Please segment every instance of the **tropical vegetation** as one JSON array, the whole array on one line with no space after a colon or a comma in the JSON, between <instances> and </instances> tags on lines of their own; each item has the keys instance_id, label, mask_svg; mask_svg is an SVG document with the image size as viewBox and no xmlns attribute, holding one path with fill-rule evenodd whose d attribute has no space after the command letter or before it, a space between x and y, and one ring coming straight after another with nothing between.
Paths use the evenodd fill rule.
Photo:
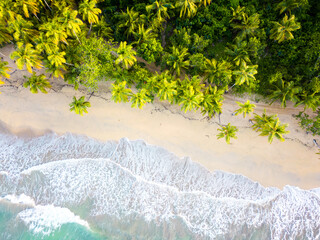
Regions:
<instances>
[{"instance_id":1,"label":"tropical vegetation","mask_svg":"<svg viewBox=\"0 0 320 240\"><path fill-rule=\"evenodd\" d=\"M91 92L98 90L100 82L111 81L112 100L116 102L131 102L132 107L140 108L157 98L162 101L180 105L183 111L199 111L208 118L220 116L225 93L242 94L260 94L271 103L278 102L285 108L290 101L315 113L309 115L304 111L296 115L301 119L301 125L307 129L317 125L320 100L320 0L247 0L134 0L69 0L42 1L26 0L22 1L2 0L0 4L0 45L14 43L15 51L10 55L20 69L25 69L33 75L26 79L25 85L34 93L38 91L46 92L50 85L48 78L43 75L36 76L35 69L44 68L51 81L60 77L77 89L81 86ZM285 125L281 125L276 118L271 121L266 114L262 114L260 121L256 114L253 120L253 128L269 138L269 143L275 138L283 140L282 135L286 134ZM81 115L89 105L83 98L74 99L71 110ZM236 110L235 114L249 115L255 106L249 102L239 104L240 109ZM9 78L7 64L1 61L0 68L0 85ZM149 71L148 64L155 64L157 71Z\"/></svg>"}]
</instances>

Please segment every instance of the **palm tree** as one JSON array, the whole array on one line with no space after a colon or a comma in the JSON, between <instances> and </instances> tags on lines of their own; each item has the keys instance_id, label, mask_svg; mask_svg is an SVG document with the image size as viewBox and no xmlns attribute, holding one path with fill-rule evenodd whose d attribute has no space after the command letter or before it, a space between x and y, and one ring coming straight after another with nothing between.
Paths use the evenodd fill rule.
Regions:
<instances>
[{"instance_id":1,"label":"palm tree","mask_svg":"<svg viewBox=\"0 0 320 240\"><path fill-rule=\"evenodd\" d=\"M36 14L39 12L38 1L34 0L17 0L15 3L15 8L16 6L19 10L21 8L23 10L25 17L29 18L30 17L29 12L30 12L36 16L38 18Z\"/></svg>"},{"instance_id":2,"label":"palm tree","mask_svg":"<svg viewBox=\"0 0 320 240\"><path fill-rule=\"evenodd\" d=\"M76 37L80 44L80 41L77 35L77 33L81 32L80 26L84 23L78 18L77 19L78 11L74 10L70 10L70 8L65 8L62 13L62 14L58 19L58 21L66 28L68 36L76 36Z\"/></svg>"},{"instance_id":3,"label":"palm tree","mask_svg":"<svg viewBox=\"0 0 320 240\"><path fill-rule=\"evenodd\" d=\"M239 35L240 39L243 39L247 37L247 36L251 36L254 35L259 27L260 22L259 15L260 14L253 14L252 16L248 17L247 14L243 14L242 17L243 17L241 23L235 23L231 24L232 27L236 29L239 29L240 31Z\"/></svg>"},{"instance_id":4,"label":"palm tree","mask_svg":"<svg viewBox=\"0 0 320 240\"><path fill-rule=\"evenodd\" d=\"M186 69L188 68L190 64L189 60L185 60L185 58L189 55L188 50L187 48L180 48L173 46L172 49L172 54L170 54L169 59L168 57L167 63L171 68L172 73L175 72L175 73L179 78L181 71L182 68Z\"/></svg>"},{"instance_id":5,"label":"palm tree","mask_svg":"<svg viewBox=\"0 0 320 240\"><path fill-rule=\"evenodd\" d=\"M229 123L225 126L220 127L222 128L216 129L221 132L218 134L217 135L217 139L224 138L229 145L230 143L231 138L237 139L236 132L238 131L237 127L230 125L230 123Z\"/></svg>"},{"instance_id":6,"label":"palm tree","mask_svg":"<svg viewBox=\"0 0 320 240\"><path fill-rule=\"evenodd\" d=\"M5 22L0 20L0 45L4 43L10 42L12 40L12 36L11 36L8 28L6 23Z\"/></svg>"},{"instance_id":7,"label":"palm tree","mask_svg":"<svg viewBox=\"0 0 320 240\"><path fill-rule=\"evenodd\" d=\"M155 38L156 35L153 33L153 29L151 28L145 29L144 24L139 24L138 29L138 31L133 33L134 36L136 40L135 43L138 44L145 42L153 38Z\"/></svg>"},{"instance_id":8,"label":"palm tree","mask_svg":"<svg viewBox=\"0 0 320 240\"><path fill-rule=\"evenodd\" d=\"M1 19L6 22L13 21L15 16L17 15L17 13L16 8L14 4L16 4L11 0L1 0L0 3L0 19Z\"/></svg>"},{"instance_id":9,"label":"palm tree","mask_svg":"<svg viewBox=\"0 0 320 240\"><path fill-rule=\"evenodd\" d=\"M83 96L78 99L74 96L73 98L73 102L69 104L70 108L70 111L75 111L76 114L83 115L83 113L88 113L87 108L92 106L91 105L90 102L86 101L85 100L85 96Z\"/></svg>"},{"instance_id":10,"label":"palm tree","mask_svg":"<svg viewBox=\"0 0 320 240\"><path fill-rule=\"evenodd\" d=\"M291 15L291 11L294 9L304 5L308 4L308 0L284 0L277 4L277 5L275 9L278 10L280 10L280 14L287 11L288 13L289 11L289 15Z\"/></svg>"},{"instance_id":11,"label":"palm tree","mask_svg":"<svg viewBox=\"0 0 320 240\"><path fill-rule=\"evenodd\" d=\"M120 14L121 22L122 22L119 26L119 28L125 27L126 28L125 35L126 33L128 39L129 35L133 34L139 25L141 22L142 24L142 20L144 17L144 15L139 16L139 12L134 11L132 7L130 10L128 6L126 12L121 11L123 12Z\"/></svg>"},{"instance_id":12,"label":"palm tree","mask_svg":"<svg viewBox=\"0 0 320 240\"><path fill-rule=\"evenodd\" d=\"M53 53L49 55L48 54L48 59L52 65L58 68L60 68L65 62L66 64L66 60L64 56L67 54L64 52L59 52L57 51Z\"/></svg>"},{"instance_id":13,"label":"palm tree","mask_svg":"<svg viewBox=\"0 0 320 240\"><path fill-rule=\"evenodd\" d=\"M239 4L236 9L235 9L231 7L232 12L232 16L233 16L231 20L229 21L232 22L237 22L235 21L241 22L245 17L246 19L245 7L241 7Z\"/></svg>"},{"instance_id":14,"label":"palm tree","mask_svg":"<svg viewBox=\"0 0 320 240\"><path fill-rule=\"evenodd\" d=\"M281 141L285 141L285 140L282 135L284 134L288 134L290 132L285 130L288 125L289 124L280 124L279 118L272 122L270 122L263 127L261 131L260 136L268 136L268 140L270 144L271 144L274 138L275 137Z\"/></svg>"},{"instance_id":15,"label":"palm tree","mask_svg":"<svg viewBox=\"0 0 320 240\"><path fill-rule=\"evenodd\" d=\"M6 66L8 65L8 62L4 61L0 61L0 84L5 84L3 83L5 82L1 81L2 77L10 79L10 75L7 73L10 71L10 67Z\"/></svg>"},{"instance_id":16,"label":"palm tree","mask_svg":"<svg viewBox=\"0 0 320 240\"><path fill-rule=\"evenodd\" d=\"M189 86L188 88L183 89L183 95L179 95L180 97L179 101L179 105L182 105L181 110L183 110L185 112L192 110L197 110L200 106L201 101L202 103L203 98L203 94L204 93L195 91L195 90L193 86Z\"/></svg>"},{"instance_id":17,"label":"palm tree","mask_svg":"<svg viewBox=\"0 0 320 240\"><path fill-rule=\"evenodd\" d=\"M32 72L32 67L39 69L42 67L41 60L41 56L40 56L38 51L34 49L33 48L32 44L28 43L27 43L24 47L22 43L18 43L18 49L12 53L10 57L14 60L16 60L17 67L22 70L25 64L27 69L31 74Z\"/></svg>"},{"instance_id":18,"label":"palm tree","mask_svg":"<svg viewBox=\"0 0 320 240\"><path fill-rule=\"evenodd\" d=\"M137 60L135 56L133 56L137 53L133 50L131 45L127 45L127 43L125 40L124 42L120 42L120 46L118 47L117 52L118 56L115 62L116 64L120 64L121 63L123 67L127 69L131 67Z\"/></svg>"},{"instance_id":19,"label":"palm tree","mask_svg":"<svg viewBox=\"0 0 320 240\"><path fill-rule=\"evenodd\" d=\"M211 0L199 0L200 6L203 4L206 8L206 6L211 4Z\"/></svg>"},{"instance_id":20,"label":"palm tree","mask_svg":"<svg viewBox=\"0 0 320 240\"><path fill-rule=\"evenodd\" d=\"M54 44L58 45L59 41L63 42L63 43L67 44L67 39L66 41L67 36L67 32L66 31L65 26L61 25L57 18L55 18L50 21L46 22L39 27L39 29L45 31L46 34L45 35L48 39L48 40L53 42Z\"/></svg>"},{"instance_id":21,"label":"palm tree","mask_svg":"<svg viewBox=\"0 0 320 240\"><path fill-rule=\"evenodd\" d=\"M221 85L228 85L232 78L232 73L230 64L224 60L218 62L216 59L206 59L205 79L207 79L208 82L212 84Z\"/></svg>"},{"instance_id":22,"label":"palm tree","mask_svg":"<svg viewBox=\"0 0 320 240\"><path fill-rule=\"evenodd\" d=\"M257 106L253 104L252 105L248 99L244 104L243 104L239 102L236 103L238 104L240 108L235 111L234 114L237 115L242 113L244 118L246 117L246 114L249 114L255 110L253 109Z\"/></svg>"},{"instance_id":23,"label":"palm tree","mask_svg":"<svg viewBox=\"0 0 320 240\"><path fill-rule=\"evenodd\" d=\"M187 17L192 17L196 14L197 10L197 8L196 3L195 5L196 0L177 0L176 3L176 7L180 8L180 18L186 16L187 14Z\"/></svg>"},{"instance_id":24,"label":"palm tree","mask_svg":"<svg viewBox=\"0 0 320 240\"><path fill-rule=\"evenodd\" d=\"M168 9L170 8L174 8L174 6L172 6L172 4L166 2L166 0L156 0L151 4L147 6L146 7L147 12L150 13L151 10L156 10L156 14L159 21L161 21L167 18L170 18L168 13Z\"/></svg>"},{"instance_id":25,"label":"palm tree","mask_svg":"<svg viewBox=\"0 0 320 240\"><path fill-rule=\"evenodd\" d=\"M234 74L236 79L235 85L237 85L239 86L245 83L250 86L250 82L256 80L254 76L256 73L257 75L257 69L258 65L252 65L246 66L248 65L244 62L241 63L240 69L233 72L233 76Z\"/></svg>"},{"instance_id":26,"label":"palm tree","mask_svg":"<svg viewBox=\"0 0 320 240\"><path fill-rule=\"evenodd\" d=\"M47 54L51 54L53 52L58 50L58 46L46 37L44 32L41 32L39 36L35 39L36 47L36 48L40 53L45 52Z\"/></svg>"},{"instance_id":27,"label":"palm tree","mask_svg":"<svg viewBox=\"0 0 320 240\"><path fill-rule=\"evenodd\" d=\"M33 93L38 93L39 90L43 93L47 94L48 93L46 89L47 88L51 88L51 86L45 75L43 74L37 76L35 72L33 72L32 76L27 78L27 81L22 85L26 88L30 87L30 91Z\"/></svg>"},{"instance_id":28,"label":"palm tree","mask_svg":"<svg viewBox=\"0 0 320 240\"><path fill-rule=\"evenodd\" d=\"M293 102L297 102L299 101L298 94L301 90L301 87L296 87L294 83L294 81L286 82L281 78L279 78L276 85L273 86L276 88L269 97L271 99L273 99L270 104L279 99L281 100L281 105L282 107L286 107L286 101L289 100Z\"/></svg>"},{"instance_id":29,"label":"palm tree","mask_svg":"<svg viewBox=\"0 0 320 240\"><path fill-rule=\"evenodd\" d=\"M52 77L57 77L55 78L62 77L60 78L64 79L64 71L66 71L66 69L64 65L57 66L53 64L51 64L51 62L47 60L44 60L46 71L47 72L52 74Z\"/></svg>"},{"instance_id":30,"label":"palm tree","mask_svg":"<svg viewBox=\"0 0 320 240\"><path fill-rule=\"evenodd\" d=\"M128 98L130 97L132 93L131 89L126 88L126 81L124 81L117 84L116 83L112 84L112 95L111 99L115 102L128 102L129 100Z\"/></svg>"},{"instance_id":31,"label":"palm tree","mask_svg":"<svg viewBox=\"0 0 320 240\"><path fill-rule=\"evenodd\" d=\"M295 107L301 105L302 103L305 107L304 108L305 111L307 107L311 109L315 112L316 110L320 105L320 96L315 94L317 93L315 92L312 94L308 94L308 93L304 91L301 96L299 101L295 104Z\"/></svg>"},{"instance_id":32,"label":"palm tree","mask_svg":"<svg viewBox=\"0 0 320 240\"><path fill-rule=\"evenodd\" d=\"M25 20L21 15L17 15L15 18L15 20L9 22L9 27L13 34L14 39L18 42L22 42L26 43L32 41L38 35L38 31L34 30L33 27L34 26L32 22L28 21Z\"/></svg>"},{"instance_id":33,"label":"palm tree","mask_svg":"<svg viewBox=\"0 0 320 240\"><path fill-rule=\"evenodd\" d=\"M277 40L280 43L284 41L290 40L294 38L292 32L297 30L301 27L300 23L296 22L295 21L295 16L293 15L291 15L289 19L287 15L286 14L281 22L282 23L274 22L274 26L271 30L270 40L271 39Z\"/></svg>"},{"instance_id":34,"label":"palm tree","mask_svg":"<svg viewBox=\"0 0 320 240\"><path fill-rule=\"evenodd\" d=\"M132 104L131 107L134 108L139 107L137 108L142 109L145 104L149 102L151 102L151 100L148 96L147 94L147 90L143 88L144 89L140 89L138 93L132 95L131 100Z\"/></svg>"},{"instance_id":35,"label":"palm tree","mask_svg":"<svg viewBox=\"0 0 320 240\"><path fill-rule=\"evenodd\" d=\"M79 13L82 14L82 18L90 23L90 25L91 27L93 23L98 23L99 21L98 15L102 12L101 11L100 9L95 7L95 6L97 2L96 0L83 0L83 1L79 6Z\"/></svg>"},{"instance_id":36,"label":"palm tree","mask_svg":"<svg viewBox=\"0 0 320 240\"><path fill-rule=\"evenodd\" d=\"M222 90L218 90L217 86L212 87L210 86L208 87L207 87L204 93L202 101L200 104L202 113L203 115L208 114L208 117L211 118L215 116L216 113L221 114L222 112L222 107L223 95L224 91Z\"/></svg>"},{"instance_id":37,"label":"palm tree","mask_svg":"<svg viewBox=\"0 0 320 240\"><path fill-rule=\"evenodd\" d=\"M105 37L110 39L111 37L112 39L112 30L111 28L106 21L104 16L102 16L99 22L95 24L93 24L93 29L98 35L99 36Z\"/></svg>"},{"instance_id":38,"label":"palm tree","mask_svg":"<svg viewBox=\"0 0 320 240\"><path fill-rule=\"evenodd\" d=\"M161 101L162 100L167 100L171 102L171 104L174 100L174 98L177 94L177 82L175 81L168 81L168 78L164 77L160 80L162 81L158 83L158 92L157 94Z\"/></svg>"},{"instance_id":39,"label":"palm tree","mask_svg":"<svg viewBox=\"0 0 320 240\"><path fill-rule=\"evenodd\" d=\"M270 123L273 123L276 119L277 115L268 115L267 116L266 111L264 108L264 112L261 116L259 115L254 113L254 115L255 115L253 119L250 121L255 123L252 125L252 128L256 131L262 131L262 129Z\"/></svg>"},{"instance_id":40,"label":"palm tree","mask_svg":"<svg viewBox=\"0 0 320 240\"><path fill-rule=\"evenodd\" d=\"M243 62L247 63L251 63L247 49L247 43L244 41L238 41L237 40L236 45L229 45L229 47L226 47L225 51L230 57L235 64L237 66L241 65Z\"/></svg>"}]
</instances>

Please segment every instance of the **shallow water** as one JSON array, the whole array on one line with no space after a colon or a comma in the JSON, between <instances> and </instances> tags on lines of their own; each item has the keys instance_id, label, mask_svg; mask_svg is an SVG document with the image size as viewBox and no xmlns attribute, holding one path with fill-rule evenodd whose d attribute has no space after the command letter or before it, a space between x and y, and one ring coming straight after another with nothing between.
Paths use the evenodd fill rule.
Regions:
<instances>
[{"instance_id":1,"label":"shallow water","mask_svg":"<svg viewBox=\"0 0 320 240\"><path fill-rule=\"evenodd\" d=\"M142 141L130 141L124 138L119 141L100 142L87 137L68 134L61 136L50 134L35 138L21 138L7 134L0 134L0 239L320 239L320 189L306 190L287 185L283 190L276 188L267 188L243 176L219 171L211 172L188 158L181 159L162 148L149 145Z\"/></svg>"}]
</instances>

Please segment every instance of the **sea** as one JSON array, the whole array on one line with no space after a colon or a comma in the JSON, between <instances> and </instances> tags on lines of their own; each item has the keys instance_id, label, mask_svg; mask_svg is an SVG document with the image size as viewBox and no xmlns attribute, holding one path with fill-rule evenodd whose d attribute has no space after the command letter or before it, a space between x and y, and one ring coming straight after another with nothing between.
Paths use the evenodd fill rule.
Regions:
<instances>
[{"instance_id":1,"label":"sea","mask_svg":"<svg viewBox=\"0 0 320 240\"><path fill-rule=\"evenodd\" d=\"M19 137L9 133L0 133L0 240L7 240L58 240L143 239L151 240L172 239L255 239L259 240L270 239L320 239L320 188L304 190L294 186L286 186L282 189L274 187L265 187L240 174L234 174L218 170L211 172L188 157L180 158L163 148L147 144L142 140L133 141L123 138L118 141L99 141L89 137L71 134L59 135L51 133L35 137Z\"/></svg>"}]
</instances>

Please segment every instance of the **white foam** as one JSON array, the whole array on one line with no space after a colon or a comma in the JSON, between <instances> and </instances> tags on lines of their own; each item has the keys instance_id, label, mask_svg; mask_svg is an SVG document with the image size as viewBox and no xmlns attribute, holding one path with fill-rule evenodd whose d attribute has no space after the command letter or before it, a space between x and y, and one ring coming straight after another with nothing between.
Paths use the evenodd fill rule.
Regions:
<instances>
[{"instance_id":1,"label":"white foam","mask_svg":"<svg viewBox=\"0 0 320 240\"><path fill-rule=\"evenodd\" d=\"M6 195L5 197L1 198L0 199L0 200L3 199L8 201L14 204L22 204L31 206L35 206L35 204L34 200L30 197L24 194L20 194L19 196L13 195Z\"/></svg>"},{"instance_id":2,"label":"white foam","mask_svg":"<svg viewBox=\"0 0 320 240\"><path fill-rule=\"evenodd\" d=\"M320 235L320 189L307 191L294 187L287 186L281 191L276 188L265 188L258 183L252 181L244 176L218 171L212 173L203 167L187 158L180 159L162 148L148 145L142 141L130 141L122 138L117 145L113 142L102 143L86 137L79 137L68 134L64 136L48 135L30 140L18 139L12 136L6 136L4 141L0 134L0 146L4 146L0 151L0 170L9 172L9 175L17 174L19 180L14 188L16 192L26 194L34 199L37 204L47 205L51 204L62 207L70 206L81 207L85 202L90 204L90 216L110 215L120 219L130 216L141 216L147 220L161 224L166 221L170 222L175 218L182 218L189 230L196 234L198 238L211 238L222 237L230 233L230 228L239 231L243 228L258 228L264 226L270 227L270 239L318 239ZM46 224L42 230L47 231Z\"/></svg>"},{"instance_id":3,"label":"white foam","mask_svg":"<svg viewBox=\"0 0 320 240\"><path fill-rule=\"evenodd\" d=\"M48 205L44 206L39 205L32 208L26 209L22 211L17 216L28 226L30 231L36 234L40 233L44 235L49 235L53 231L58 228L60 228L63 224L68 223L76 223L81 225L89 229L90 229L88 222L84 220L77 216L68 209L66 208L56 207L52 205Z\"/></svg>"}]
</instances>

